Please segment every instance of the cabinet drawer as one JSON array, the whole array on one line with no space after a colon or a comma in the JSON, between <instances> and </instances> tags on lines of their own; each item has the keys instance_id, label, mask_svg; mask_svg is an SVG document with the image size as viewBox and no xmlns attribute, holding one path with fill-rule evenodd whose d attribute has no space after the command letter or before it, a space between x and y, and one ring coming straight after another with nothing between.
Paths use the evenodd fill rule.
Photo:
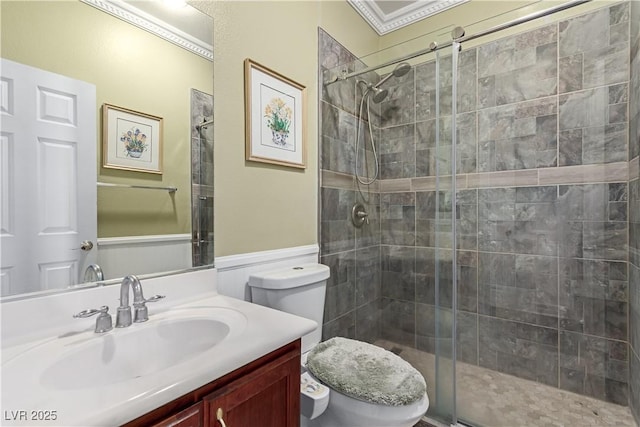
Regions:
<instances>
[{"instance_id":1,"label":"cabinet drawer","mask_svg":"<svg viewBox=\"0 0 640 427\"><path fill-rule=\"evenodd\" d=\"M203 427L203 402L200 402L154 425L153 427Z\"/></svg>"}]
</instances>

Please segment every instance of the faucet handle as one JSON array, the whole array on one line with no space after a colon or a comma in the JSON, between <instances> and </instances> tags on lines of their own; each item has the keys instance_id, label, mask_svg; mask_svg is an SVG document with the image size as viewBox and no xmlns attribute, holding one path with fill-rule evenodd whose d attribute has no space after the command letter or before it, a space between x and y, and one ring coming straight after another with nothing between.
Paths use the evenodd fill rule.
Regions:
<instances>
[{"instance_id":1,"label":"faucet handle","mask_svg":"<svg viewBox=\"0 0 640 427\"><path fill-rule=\"evenodd\" d=\"M143 301L139 303L134 303L134 317L133 322L138 323L144 322L148 320L148 310L146 306L146 302L156 302L166 297L163 295L155 295L147 299L143 299Z\"/></svg>"},{"instance_id":2,"label":"faucet handle","mask_svg":"<svg viewBox=\"0 0 640 427\"><path fill-rule=\"evenodd\" d=\"M109 308L107 307L109 306L101 306L100 309L90 309L84 310L78 313L73 315L74 318L85 318L101 313L108 313Z\"/></svg>"},{"instance_id":3,"label":"faucet handle","mask_svg":"<svg viewBox=\"0 0 640 427\"><path fill-rule=\"evenodd\" d=\"M161 295L157 294L159 295L155 295L149 298L144 300L143 302L145 303L150 302L156 302L166 297L165 295Z\"/></svg>"},{"instance_id":4,"label":"faucet handle","mask_svg":"<svg viewBox=\"0 0 640 427\"><path fill-rule=\"evenodd\" d=\"M73 315L74 318L87 318L94 315L98 314L96 319L95 332L98 333L103 333L108 331L112 329L112 318L108 311L109 310L108 306L101 306L100 309L92 309L84 310L78 313Z\"/></svg>"}]
</instances>

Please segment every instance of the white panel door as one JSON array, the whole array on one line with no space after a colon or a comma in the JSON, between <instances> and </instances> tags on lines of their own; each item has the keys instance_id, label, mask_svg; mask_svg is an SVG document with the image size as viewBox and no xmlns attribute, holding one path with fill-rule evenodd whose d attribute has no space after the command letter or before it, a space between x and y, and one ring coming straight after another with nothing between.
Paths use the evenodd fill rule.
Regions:
<instances>
[{"instance_id":1,"label":"white panel door","mask_svg":"<svg viewBox=\"0 0 640 427\"><path fill-rule=\"evenodd\" d=\"M2 295L65 287L79 282L87 265L95 261L97 249L86 251L80 250L82 241L88 240L96 244L97 232L96 191L96 88L91 84L3 59L0 64L1 83L0 106L1 147L0 152L1 201L0 238Z\"/></svg>"}]
</instances>

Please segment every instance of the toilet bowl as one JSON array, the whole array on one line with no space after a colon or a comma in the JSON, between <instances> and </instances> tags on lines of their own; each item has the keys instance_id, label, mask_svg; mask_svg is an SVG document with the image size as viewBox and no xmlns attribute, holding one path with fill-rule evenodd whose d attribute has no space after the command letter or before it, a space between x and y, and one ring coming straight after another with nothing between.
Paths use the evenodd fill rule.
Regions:
<instances>
[{"instance_id":1,"label":"toilet bowl","mask_svg":"<svg viewBox=\"0 0 640 427\"><path fill-rule=\"evenodd\" d=\"M317 418L310 420L307 426L313 427L413 427L427 411L429 402L426 392L420 400L408 405L398 406L389 406L372 404L355 399L330 389L329 404L326 410Z\"/></svg>"},{"instance_id":2,"label":"toilet bowl","mask_svg":"<svg viewBox=\"0 0 640 427\"><path fill-rule=\"evenodd\" d=\"M299 266L251 274L249 281L252 302L313 320L318 323L317 329L302 337L303 371L301 379L301 427L411 427L427 412L429 402L423 377L413 367L396 355L373 345L338 337L320 343L323 319L326 282L329 277L329 268L321 264L307 264ZM340 359L361 360L363 356L367 360L360 365L339 366L332 362L323 364L317 362L336 351ZM344 378L367 378L376 376L389 379L382 388L371 385L351 384ZM396 388L393 380L398 372L411 379L409 388L402 386L408 381L399 381ZM309 366L304 366L308 356L310 360ZM356 357L354 353L363 352Z\"/></svg>"}]
</instances>

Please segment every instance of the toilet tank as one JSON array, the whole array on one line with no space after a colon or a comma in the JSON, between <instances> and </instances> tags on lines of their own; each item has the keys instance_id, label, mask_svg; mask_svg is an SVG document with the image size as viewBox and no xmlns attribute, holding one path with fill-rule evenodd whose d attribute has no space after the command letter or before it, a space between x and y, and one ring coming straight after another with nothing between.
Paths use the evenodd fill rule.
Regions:
<instances>
[{"instance_id":1,"label":"toilet tank","mask_svg":"<svg viewBox=\"0 0 640 427\"><path fill-rule=\"evenodd\" d=\"M318 325L314 331L302 337L302 352L305 353L321 341L326 283L330 275L330 268L324 265L314 263L254 273L249 278L248 283L251 289L251 301L254 303L310 319L316 321Z\"/></svg>"}]
</instances>

